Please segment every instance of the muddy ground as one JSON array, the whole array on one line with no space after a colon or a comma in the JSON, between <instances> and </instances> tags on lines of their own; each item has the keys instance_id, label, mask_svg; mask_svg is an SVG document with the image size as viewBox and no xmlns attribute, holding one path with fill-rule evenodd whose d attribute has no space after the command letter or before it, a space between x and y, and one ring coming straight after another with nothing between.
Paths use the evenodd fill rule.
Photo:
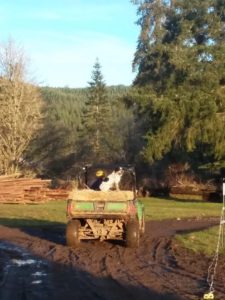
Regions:
<instances>
[{"instance_id":1,"label":"muddy ground","mask_svg":"<svg viewBox=\"0 0 225 300\"><path fill-rule=\"evenodd\" d=\"M63 226L33 229L22 229L0 226L0 300L7 300L71 300L90 300L138 300L157 300L202 299L203 294L209 289L206 280L209 265L212 259L201 255L197 255L178 246L173 237L176 232L184 232L197 230L218 224L218 220L212 219L199 220L195 219L185 220L155 221L147 222L146 233L141 239L140 249L128 249L118 243L92 241L83 243L78 249L72 249L66 246ZM215 289L215 299L225 299L225 260L219 259L214 285Z\"/></svg>"}]
</instances>

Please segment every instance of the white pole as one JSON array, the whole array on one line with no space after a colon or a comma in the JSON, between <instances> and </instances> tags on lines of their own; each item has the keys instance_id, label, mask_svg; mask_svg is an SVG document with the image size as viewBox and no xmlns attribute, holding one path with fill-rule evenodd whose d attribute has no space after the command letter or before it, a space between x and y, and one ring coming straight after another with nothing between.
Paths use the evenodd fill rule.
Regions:
<instances>
[{"instance_id":1,"label":"white pole","mask_svg":"<svg viewBox=\"0 0 225 300\"><path fill-rule=\"evenodd\" d=\"M225 178L223 178L223 198L225 195Z\"/></svg>"}]
</instances>

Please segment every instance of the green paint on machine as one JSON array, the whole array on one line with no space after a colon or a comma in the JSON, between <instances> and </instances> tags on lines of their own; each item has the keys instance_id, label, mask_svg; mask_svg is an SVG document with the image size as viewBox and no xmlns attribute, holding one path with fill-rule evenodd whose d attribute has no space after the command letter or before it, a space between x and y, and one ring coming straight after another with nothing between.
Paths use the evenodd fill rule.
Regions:
<instances>
[{"instance_id":1,"label":"green paint on machine","mask_svg":"<svg viewBox=\"0 0 225 300\"><path fill-rule=\"evenodd\" d=\"M75 204L75 210L78 211L94 211L94 203L90 201L91 202L81 201L83 202L76 201Z\"/></svg>"},{"instance_id":2,"label":"green paint on machine","mask_svg":"<svg viewBox=\"0 0 225 300\"><path fill-rule=\"evenodd\" d=\"M105 211L116 211L120 212L128 210L127 209L127 203L125 202L110 202L106 203L105 207Z\"/></svg>"}]
</instances>

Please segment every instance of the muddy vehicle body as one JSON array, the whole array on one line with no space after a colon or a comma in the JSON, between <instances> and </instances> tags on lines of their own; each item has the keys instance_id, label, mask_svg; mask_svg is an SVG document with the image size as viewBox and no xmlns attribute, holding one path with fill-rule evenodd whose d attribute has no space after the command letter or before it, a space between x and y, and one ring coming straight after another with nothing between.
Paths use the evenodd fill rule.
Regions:
<instances>
[{"instance_id":1,"label":"muddy vehicle body","mask_svg":"<svg viewBox=\"0 0 225 300\"><path fill-rule=\"evenodd\" d=\"M125 187L119 190L111 190L107 191L93 190L88 188L87 169L85 170L86 174L85 185L87 189L75 190L74 189L67 204L67 215L68 221L66 229L66 235L67 245L74 247L78 246L81 240L86 240L97 239L101 241L106 240L117 240L124 241L128 247L138 247L139 244L140 234L144 233L145 225L143 204L137 199L136 190L136 182L134 168L123 168L124 172L124 177L127 177ZM128 180L129 182L130 189L128 189Z\"/></svg>"}]
</instances>

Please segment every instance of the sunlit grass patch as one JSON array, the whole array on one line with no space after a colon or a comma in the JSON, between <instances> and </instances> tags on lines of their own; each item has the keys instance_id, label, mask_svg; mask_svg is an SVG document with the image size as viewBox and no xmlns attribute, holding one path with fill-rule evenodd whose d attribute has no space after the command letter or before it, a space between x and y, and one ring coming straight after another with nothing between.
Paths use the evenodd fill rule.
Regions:
<instances>
[{"instance_id":1,"label":"sunlit grass patch","mask_svg":"<svg viewBox=\"0 0 225 300\"><path fill-rule=\"evenodd\" d=\"M66 201L54 201L43 204L34 205L26 204L28 205L14 204L0 204L0 224L13 224L17 223L17 226L35 225L36 226L45 222L49 223L66 223ZM222 204L220 203L196 202L180 201L150 197L141 199L144 204L145 210L146 220L180 219L185 218L190 218L194 217L198 218L210 216L219 216L221 210Z\"/></svg>"},{"instance_id":2,"label":"sunlit grass patch","mask_svg":"<svg viewBox=\"0 0 225 300\"><path fill-rule=\"evenodd\" d=\"M46 203L36 205L26 204L28 205L14 204L0 204L0 224L4 225L13 226L27 226L54 225L57 223L66 223L66 201L54 201Z\"/></svg>"},{"instance_id":3,"label":"sunlit grass patch","mask_svg":"<svg viewBox=\"0 0 225 300\"><path fill-rule=\"evenodd\" d=\"M194 201L184 201L178 200L164 199L151 197L149 198L143 198L140 200L144 203L146 219L149 220L177 219L188 218L193 218L191 217L199 218L211 216L214 217L220 216L221 209L222 207L222 203L214 203Z\"/></svg>"},{"instance_id":4,"label":"sunlit grass patch","mask_svg":"<svg viewBox=\"0 0 225 300\"><path fill-rule=\"evenodd\" d=\"M219 235L219 226L215 226L211 228L206 230L205 230L189 233L188 234L176 235L176 239L182 246L191 250L197 253L203 253L207 255L213 255L215 252L217 248L218 239ZM221 241L219 249L219 253L225 255L225 236L223 236L222 238L221 236ZM224 243L222 243L222 242L224 238Z\"/></svg>"}]
</instances>

